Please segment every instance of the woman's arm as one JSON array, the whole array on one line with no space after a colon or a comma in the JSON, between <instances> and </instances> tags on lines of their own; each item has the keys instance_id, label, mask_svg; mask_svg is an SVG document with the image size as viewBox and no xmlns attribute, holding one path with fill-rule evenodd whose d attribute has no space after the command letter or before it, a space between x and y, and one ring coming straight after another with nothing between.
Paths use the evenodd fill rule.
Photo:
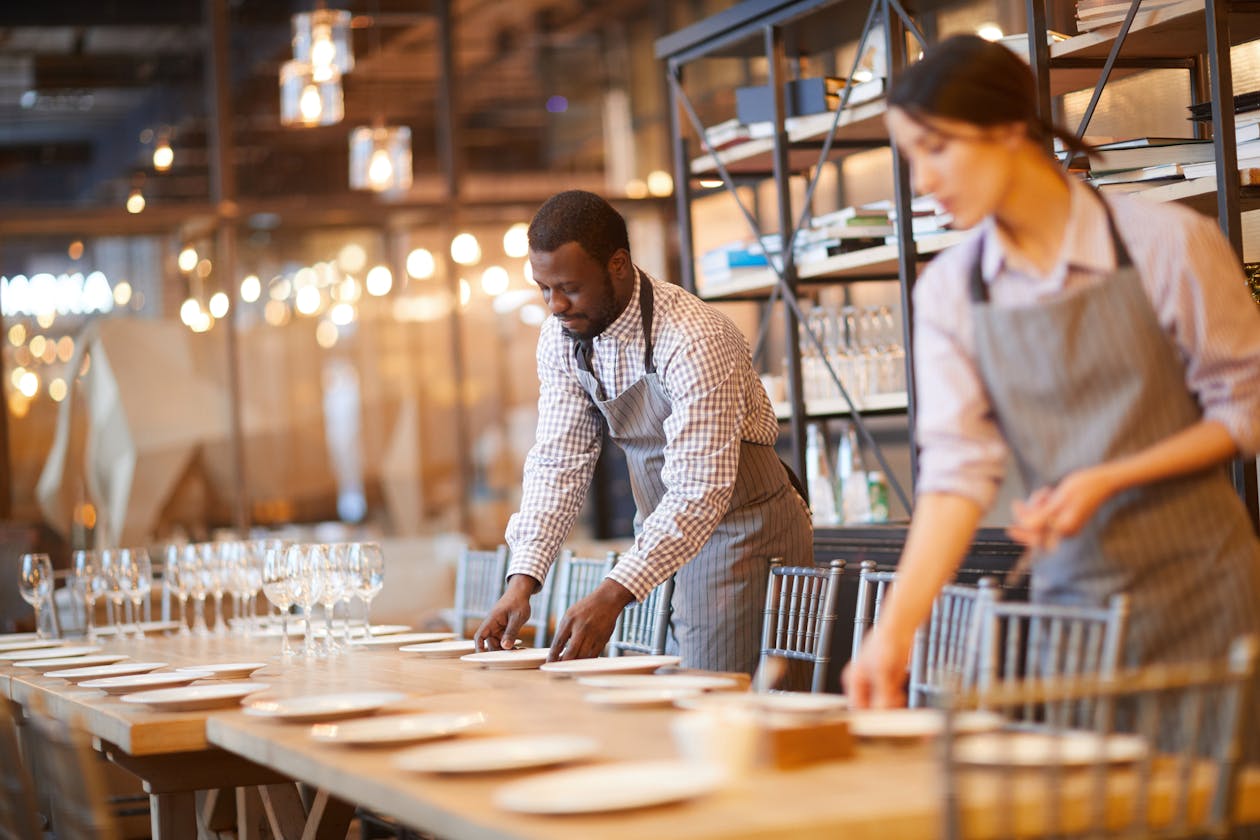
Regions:
<instances>
[{"instance_id":1,"label":"woman's arm","mask_svg":"<svg viewBox=\"0 0 1260 840\"><path fill-rule=\"evenodd\" d=\"M856 708L901 706L905 704L904 686L907 667L916 630L929 616L932 603L944 584L952 577L966 553L983 512L978 502L964 496L941 493L927 493L918 498L904 549L897 570L897 579L885 598L880 619L864 642L857 657L844 669L843 683L851 704Z\"/></svg>"}]
</instances>

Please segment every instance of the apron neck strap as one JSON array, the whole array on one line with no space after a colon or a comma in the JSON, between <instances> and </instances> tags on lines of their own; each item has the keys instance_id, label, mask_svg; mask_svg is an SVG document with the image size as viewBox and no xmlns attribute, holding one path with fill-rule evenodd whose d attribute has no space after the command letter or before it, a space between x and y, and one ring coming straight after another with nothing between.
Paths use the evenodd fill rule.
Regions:
<instances>
[{"instance_id":1,"label":"apron neck strap","mask_svg":"<svg viewBox=\"0 0 1260 840\"><path fill-rule=\"evenodd\" d=\"M650 277L639 270L636 265L635 270L639 285L640 309L645 348L644 354L645 364L645 373L654 374L656 370L653 355L653 338L652 334L653 320L653 296L652 281Z\"/></svg>"}]
</instances>

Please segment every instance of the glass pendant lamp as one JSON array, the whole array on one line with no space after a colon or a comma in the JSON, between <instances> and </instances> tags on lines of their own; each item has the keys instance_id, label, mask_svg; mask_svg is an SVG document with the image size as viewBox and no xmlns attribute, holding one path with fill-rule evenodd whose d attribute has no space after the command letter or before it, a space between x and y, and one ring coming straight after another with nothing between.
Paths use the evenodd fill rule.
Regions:
<instances>
[{"instance_id":1,"label":"glass pendant lamp","mask_svg":"<svg viewBox=\"0 0 1260 840\"><path fill-rule=\"evenodd\" d=\"M410 188L412 183L411 130L406 126L389 127L379 125L372 127L358 127L350 134L350 166L349 181L352 189L363 189L378 192L399 192Z\"/></svg>"},{"instance_id":2,"label":"glass pendant lamp","mask_svg":"<svg viewBox=\"0 0 1260 840\"><path fill-rule=\"evenodd\" d=\"M286 125L306 126L331 125L340 122L344 116L344 106L340 74L334 71L331 76L323 80L317 79L314 68L307 62L292 60L282 65L280 77L281 124Z\"/></svg>"}]
</instances>

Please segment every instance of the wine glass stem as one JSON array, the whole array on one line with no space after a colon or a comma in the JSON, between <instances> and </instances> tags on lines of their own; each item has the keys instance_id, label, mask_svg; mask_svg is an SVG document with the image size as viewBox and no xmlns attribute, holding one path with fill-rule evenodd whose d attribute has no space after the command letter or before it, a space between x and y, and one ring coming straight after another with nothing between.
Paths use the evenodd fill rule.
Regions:
<instances>
[{"instance_id":1,"label":"wine glass stem","mask_svg":"<svg viewBox=\"0 0 1260 840\"><path fill-rule=\"evenodd\" d=\"M89 598L85 595L85 638L88 643L93 643L96 641L95 623L94 617L95 609L95 598Z\"/></svg>"},{"instance_id":2,"label":"wine glass stem","mask_svg":"<svg viewBox=\"0 0 1260 840\"><path fill-rule=\"evenodd\" d=\"M293 654L293 650L289 640L287 629L287 620L289 613L288 608L279 609L282 627L282 648L281 655L285 658L290 658Z\"/></svg>"},{"instance_id":3,"label":"wine glass stem","mask_svg":"<svg viewBox=\"0 0 1260 840\"><path fill-rule=\"evenodd\" d=\"M314 656L314 644L312 624L312 615L314 603L311 603L303 608L303 615L305 627L305 655L309 658Z\"/></svg>"},{"instance_id":4,"label":"wine glass stem","mask_svg":"<svg viewBox=\"0 0 1260 840\"><path fill-rule=\"evenodd\" d=\"M37 638L42 639L47 637L42 620L42 610L39 598L32 604L35 616L35 626Z\"/></svg>"}]
</instances>

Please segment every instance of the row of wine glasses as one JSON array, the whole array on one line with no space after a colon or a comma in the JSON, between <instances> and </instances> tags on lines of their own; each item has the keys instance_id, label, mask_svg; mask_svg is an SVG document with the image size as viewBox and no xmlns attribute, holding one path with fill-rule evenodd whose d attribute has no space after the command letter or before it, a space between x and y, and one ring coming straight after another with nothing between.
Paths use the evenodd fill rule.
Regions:
<instances>
[{"instance_id":1,"label":"row of wine glasses","mask_svg":"<svg viewBox=\"0 0 1260 840\"><path fill-rule=\"evenodd\" d=\"M270 540L226 541L167 546L165 551L166 569L165 584L179 603L180 634L193 633L200 635L228 633L229 624L225 616L224 597L230 595L237 633L248 633L256 628L256 597L262 586L262 557ZM206 601L212 598L214 602L214 628L207 625L205 614ZM188 623L187 606L189 599L193 601L194 615L191 630Z\"/></svg>"},{"instance_id":2,"label":"row of wine glasses","mask_svg":"<svg viewBox=\"0 0 1260 840\"><path fill-rule=\"evenodd\" d=\"M864 307L819 305L812 308L801 325L802 385L805 401L839 398L840 394L828 366L834 371L850 396L859 406L872 397L906 391L905 352L900 342L900 331L895 313L890 306ZM820 339L822 353L807 334L807 329Z\"/></svg>"},{"instance_id":3,"label":"row of wine glasses","mask_svg":"<svg viewBox=\"0 0 1260 840\"><path fill-rule=\"evenodd\" d=\"M379 546L374 543L298 544L274 543L263 551L262 584L264 595L280 611L281 623L282 655L288 657L295 653L289 642L287 619L290 608L301 608L305 626L305 643L301 652L308 657L331 655L346 649L352 632L349 617L342 625L342 642L335 638L333 615L338 603L346 604L347 610L356 598L364 605L361 631L366 637L370 632L369 612L371 600L382 590L384 577L384 558ZM323 606L325 621L323 647L316 645L312 622L314 607Z\"/></svg>"},{"instance_id":4,"label":"row of wine glasses","mask_svg":"<svg viewBox=\"0 0 1260 840\"><path fill-rule=\"evenodd\" d=\"M120 638L125 637L126 616L130 615L133 634L138 638L143 638L143 630L140 624L144 604L150 595L154 578L152 562L145 547L74 551L72 559L72 574L69 581L70 591L84 607L85 632L89 641L96 641L95 608L98 601L103 599L107 602L108 616L114 632Z\"/></svg>"}]
</instances>

